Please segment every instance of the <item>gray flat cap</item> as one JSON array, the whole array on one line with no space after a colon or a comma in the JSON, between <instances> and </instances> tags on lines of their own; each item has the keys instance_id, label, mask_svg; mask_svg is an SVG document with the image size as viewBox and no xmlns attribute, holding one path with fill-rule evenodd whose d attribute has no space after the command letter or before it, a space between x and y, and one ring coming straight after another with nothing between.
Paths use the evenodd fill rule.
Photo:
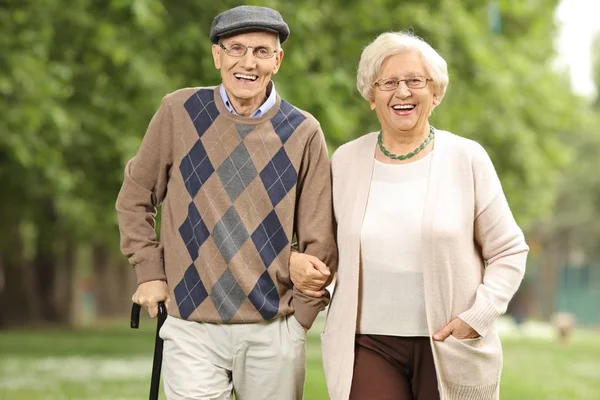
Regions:
<instances>
[{"instance_id":1,"label":"gray flat cap","mask_svg":"<svg viewBox=\"0 0 600 400\"><path fill-rule=\"evenodd\" d=\"M278 11L270 8L257 6L239 6L221 13L215 17L211 25L210 32L210 39L213 43L217 43L220 37L254 31L263 31L272 32L278 34L281 44L287 39L290 33L289 28Z\"/></svg>"}]
</instances>

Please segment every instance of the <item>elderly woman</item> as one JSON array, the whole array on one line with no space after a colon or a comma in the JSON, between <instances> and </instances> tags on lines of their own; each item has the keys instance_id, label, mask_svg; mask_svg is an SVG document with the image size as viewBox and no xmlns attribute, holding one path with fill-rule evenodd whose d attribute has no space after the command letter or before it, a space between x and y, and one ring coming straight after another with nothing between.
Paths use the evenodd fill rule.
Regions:
<instances>
[{"instance_id":1,"label":"elderly woman","mask_svg":"<svg viewBox=\"0 0 600 400\"><path fill-rule=\"evenodd\" d=\"M443 98L449 81L446 62L431 46L411 33L384 33L363 50L357 74L358 88L380 121L382 130L367 134L340 147L332 157L334 207L339 251L339 272L322 339L323 359L329 393L332 400L379 400L388 399L443 400L498 399L502 359L501 343L493 325L516 291L523 277L528 247L508 205L495 169L486 151L476 142L433 127L429 122L430 115ZM323 281L321 280L294 282L308 292ZM296 264L293 278L302 279L301 266Z\"/></svg>"}]
</instances>

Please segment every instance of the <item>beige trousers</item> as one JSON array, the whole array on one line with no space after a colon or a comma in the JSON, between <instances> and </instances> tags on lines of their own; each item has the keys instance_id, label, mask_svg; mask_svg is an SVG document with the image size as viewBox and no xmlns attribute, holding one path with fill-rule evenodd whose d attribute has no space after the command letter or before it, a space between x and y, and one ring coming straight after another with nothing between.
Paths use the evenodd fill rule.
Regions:
<instances>
[{"instance_id":1,"label":"beige trousers","mask_svg":"<svg viewBox=\"0 0 600 400\"><path fill-rule=\"evenodd\" d=\"M160 331L160 337L164 340L163 371L163 380L165 393L168 400L230 400L234 391L236 400L302 400L305 376L306 332L292 314L275 320L248 324L215 324L191 322L169 316Z\"/></svg>"}]
</instances>

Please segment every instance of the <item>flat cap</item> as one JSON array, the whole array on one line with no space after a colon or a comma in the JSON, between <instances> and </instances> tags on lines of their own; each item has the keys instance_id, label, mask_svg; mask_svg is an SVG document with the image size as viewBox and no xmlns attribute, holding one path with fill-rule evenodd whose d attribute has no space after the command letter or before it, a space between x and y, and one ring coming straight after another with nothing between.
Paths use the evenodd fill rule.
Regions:
<instances>
[{"instance_id":1,"label":"flat cap","mask_svg":"<svg viewBox=\"0 0 600 400\"><path fill-rule=\"evenodd\" d=\"M245 5L236 7L223 12L215 17L211 25L210 32L210 39L212 43L217 43L220 37L254 31L263 31L272 32L278 34L281 44L287 39L290 33L289 28L278 11L270 8L258 6L249 6Z\"/></svg>"}]
</instances>

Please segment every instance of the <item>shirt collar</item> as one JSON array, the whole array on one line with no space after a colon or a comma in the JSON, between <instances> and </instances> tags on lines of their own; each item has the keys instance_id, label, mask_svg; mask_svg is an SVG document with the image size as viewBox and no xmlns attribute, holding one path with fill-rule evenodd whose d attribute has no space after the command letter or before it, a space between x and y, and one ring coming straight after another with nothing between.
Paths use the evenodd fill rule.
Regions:
<instances>
[{"instance_id":1,"label":"shirt collar","mask_svg":"<svg viewBox=\"0 0 600 400\"><path fill-rule=\"evenodd\" d=\"M263 115L268 111L275 105L277 96L275 88L273 81L270 81L267 87L268 92L270 88L270 92L266 100L250 117L253 118L257 118ZM228 111L235 115L239 115L235 110L231 104L226 91L222 83L219 89L221 97Z\"/></svg>"}]
</instances>

